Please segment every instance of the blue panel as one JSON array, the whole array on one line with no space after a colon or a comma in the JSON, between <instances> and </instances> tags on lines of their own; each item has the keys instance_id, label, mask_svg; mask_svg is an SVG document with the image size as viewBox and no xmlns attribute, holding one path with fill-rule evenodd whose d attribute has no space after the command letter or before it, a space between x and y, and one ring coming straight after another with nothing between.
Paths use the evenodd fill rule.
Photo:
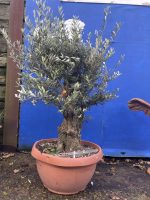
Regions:
<instances>
[{"instance_id":1,"label":"blue panel","mask_svg":"<svg viewBox=\"0 0 150 200\"><path fill-rule=\"evenodd\" d=\"M83 139L89 140L97 143L102 146L105 155L114 156L133 156L150 157L150 118L139 112L135 112L128 110L127 103L131 98L136 97L142 98L150 102L150 85L149 83L150 77L149 73L150 69L150 25L149 21L150 17L150 7L121 5L112 5L111 10L112 14L109 19L108 24L109 30L105 31L107 36L117 20L122 22L122 27L114 45L116 49L116 53L113 59L112 58L110 64L113 68L113 64L118 58L121 53L125 53L125 60L120 69L122 76L118 79L111 83L111 88L120 87L119 98L107 103L103 106L100 105L92 107L88 113L92 117L89 121L84 123L83 128ZM19 145L20 148L29 147L37 140L42 138L55 137L57 136L57 126L61 123L62 117L54 107L49 107L40 102L36 107L31 105L30 103L24 103L21 105L20 122ZM57 13L57 9L59 5L63 6L66 19L71 18L73 14L79 16L81 20L85 22L85 36L89 31L94 32L95 29L99 29L103 15L103 11L107 4L65 3L61 3L57 0L50 0L50 4L55 13ZM31 16L35 4L30 0L27 0L27 15Z\"/></svg>"}]
</instances>

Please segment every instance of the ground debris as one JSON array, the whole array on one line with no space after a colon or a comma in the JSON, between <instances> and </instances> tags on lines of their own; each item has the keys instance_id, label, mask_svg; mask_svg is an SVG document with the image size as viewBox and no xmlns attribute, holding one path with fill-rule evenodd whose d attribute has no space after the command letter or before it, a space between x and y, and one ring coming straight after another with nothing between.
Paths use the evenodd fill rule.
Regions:
<instances>
[{"instance_id":1,"label":"ground debris","mask_svg":"<svg viewBox=\"0 0 150 200\"><path fill-rule=\"evenodd\" d=\"M116 196L111 197L112 200L120 200L120 197Z\"/></svg>"},{"instance_id":2,"label":"ground debris","mask_svg":"<svg viewBox=\"0 0 150 200\"><path fill-rule=\"evenodd\" d=\"M121 159L117 158L113 159L109 158L104 158L105 162L99 162L97 166L95 174L85 190L75 195L68 196L58 195L52 193L47 190L42 184L36 169L35 161L30 154L19 153L15 153L15 156L10 159L3 159L0 163L0 200L48 200L150 200L150 193L149 186L150 176L145 171L150 167L147 162L148 160L139 161L138 159L133 159L132 158L130 162L126 162L122 157ZM144 171L136 167L133 167L133 164L139 164L145 166ZM13 170L20 170L18 173L14 174ZM115 165L113 164L107 164L110 162L115 163L119 163ZM13 161L13 165L8 165Z\"/></svg>"},{"instance_id":3,"label":"ground debris","mask_svg":"<svg viewBox=\"0 0 150 200\"><path fill-rule=\"evenodd\" d=\"M119 162L119 159L113 158L109 159L111 158L104 158L103 162L109 165L115 165L119 164L120 160Z\"/></svg>"},{"instance_id":4,"label":"ground debris","mask_svg":"<svg viewBox=\"0 0 150 200\"><path fill-rule=\"evenodd\" d=\"M26 178L26 176L21 176L21 180L22 179Z\"/></svg>"},{"instance_id":5,"label":"ground debris","mask_svg":"<svg viewBox=\"0 0 150 200\"><path fill-rule=\"evenodd\" d=\"M115 175L116 171L116 168L115 167L111 167L111 171L112 175Z\"/></svg>"},{"instance_id":6,"label":"ground debris","mask_svg":"<svg viewBox=\"0 0 150 200\"><path fill-rule=\"evenodd\" d=\"M133 164L133 167L137 168L142 170L145 169L145 166L138 163L134 163L136 164Z\"/></svg>"},{"instance_id":7,"label":"ground debris","mask_svg":"<svg viewBox=\"0 0 150 200\"><path fill-rule=\"evenodd\" d=\"M21 150L20 153L26 154L30 154L30 152L29 151Z\"/></svg>"},{"instance_id":8,"label":"ground debris","mask_svg":"<svg viewBox=\"0 0 150 200\"><path fill-rule=\"evenodd\" d=\"M148 175L149 174L150 176L150 167L148 167L146 171Z\"/></svg>"},{"instance_id":9,"label":"ground debris","mask_svg":"<svg viewBox=\"0 0 150 200\"><path fill-rule=\"evenodd\" d=\"M9 166L13 166L13 164L15 163L11 162L10 161Z\"/></svg>"},{"instance_id":10,"label":"ground debris","mask_svg":"<svg viewBox=\"0 0 150 200\"><path fill-rule=\"evenodd\" d=\"M127 200L127 198L124 198L117 194L113 194L111 195L110 196L110 200Z\"/></svg>"},{"instance_id":11,"label":"ground debris","mask_svg":"<svg viewBox=\"0 0 150 200\"><path fill-rule=\"evenodd\" d=\"M16 155L13 153L1 153L0 156L1 154L0 159L0 160L7 159L11 157L14 157Z\"/></svg>"},{"instance_id":12,"label":"ground debris","mask_svg":"<svg viewBox=\"0 0 150 200\"><path fill-rule=\"evenodd\" d=\"M132 162L131 159L125 159L125 162L129 163Z\"/></svg>"},{"instance_id":13,"label":"ground debris","mask_svg":"<svg viewBox=\"0 0 150 200\"><path fill-rule=\"evenodd\" d=\"M90 182L91 186L93 186L94 185L93 181Z\"/></svg>"},{"instance_id":14,"label":"ground debris","mask_svg":"<svg viewBox=\"0 0 150 200\"><path fill-rule=\"evenodd\" d=\"M20 172L20 169L15 169L13 170L14 174L16 174Z\"/></svg>"},{"instance_id":15,"label":"ground debris","mask_svg":"<svg viewBox=\"0 0 150 200\"><path fill-rule=\"evenodd\" d=\"M31 185L31 180L29 179L28 180L28 181Z\"/></svg>"},{"instance_id":16,"label":"ground debris","mask_svg":"<svg viewBox=\"0 0 150 200\"><path fill-rule=\"evenodd\" d=\"M6 196L9 194L5 191L3 191L3 195Z\"/></svg>"},{"instance_id":17,"label":"ground debris","mask_svg":"<svg viewBox=\"0 0 150 200\"><path fill-rule=\"evenodd\" d=\"M145 164L150 165L150 161L145 161Z\"/></svg>"}]
</instances>

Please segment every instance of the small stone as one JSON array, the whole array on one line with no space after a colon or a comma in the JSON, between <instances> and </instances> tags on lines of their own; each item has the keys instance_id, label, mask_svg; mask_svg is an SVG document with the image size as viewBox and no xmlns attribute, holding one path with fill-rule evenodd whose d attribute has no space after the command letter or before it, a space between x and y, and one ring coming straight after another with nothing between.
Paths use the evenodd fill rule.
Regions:
<instances>
[{"instance_id":1,"label":"small stone","mask_svg":"<svg viewBox=\"0 0 150 200\"><path fill-rule=\"evenodd\" d=\"M26 176L21 176L22 179L26 178Z\"/></svg>"},{"instance_id":2,"label":"small stone","mask_svg":"<svg viewBox=\"0 0 150 200\"><path fill-rule=\"evenodd\" d=\"M31 185L31 180L29 179L28 180L28 181Z\"/></svg>"},{"instance_id":3,"label":"small stone","mask_svg":"<svg viewBox=\"0 0 150 200\"><path fill-rule=\"evenodd\" d=\"M14 174L16 174L20 172L20 169L14 169L13 173L14 171Z\"/></svg>"},{"instance_id":4,"label":"small stone","mask_svg":"<svg viewBox=\"0 0 150 200\"><path fill-rule=\"evenodd\" d=\"M8 195L8 193L4 191L3 190L3 195L6 196Z\"/></svg>"},{"instance_id":5,"label":"small stone","mask_svg":"<svg viewBox=\"0 0 150 200\"><path fill-rule=\"evenodd\" d=\"M95 185L94 184L91 180L91 186Z\"/></svg>"},{"instance_id":6,"label":"small stone","mask_svg":"<svg viewBox=\"0 0 150 200\"><path fill-rule=\"evenodd\" d=\"M10 165L8 166L11 166L15 163L12 162L8 164Z\"/></svg>"},{"instance_id":7,"label":"small stone","mask_svg":"<svg viewBox=\"0 0 150 200\"><path fill-rule=\"evenodd\" d=\"M105 163L105 161L102 157L101 162L104 163Z\"/></svg>"},{"instance_id":8,"label":"small stone","mask_svg":"<svg viewBox=\"0 0 150 200\"><path fill-rule=\"evenodd\" d=\"M143 160L139 160L140 165L141 164L144 164L144 161Z\"/></svg>"},{"instance_id":9,"label":"small stone","mask_svg":"<svg viewBox=\"0 0 150 200\"><path fill-rule=\"evenodd\" d=\"M146 161L146 164L150 165L150 161Z\"/></svg>"},{"instance_id":10,"label":"small stone","mask_svg":"<svg viewBox=\"0 0 150 200\"><path fill-rule=\"evenodd\" d=\"M120 197L116 196L114 196L113 195L112 200L120 200Z\"/></svg>"},{"instance_id":11,"label":"small stone","mask_svg":"<svg viewBox=\"0 0 150 200\"><path fill-rule=\"evenodd\" d=\"M139 164L133 164L133 167L143 170L144 168L145 167Z\"/></svg>"}]
</instances>

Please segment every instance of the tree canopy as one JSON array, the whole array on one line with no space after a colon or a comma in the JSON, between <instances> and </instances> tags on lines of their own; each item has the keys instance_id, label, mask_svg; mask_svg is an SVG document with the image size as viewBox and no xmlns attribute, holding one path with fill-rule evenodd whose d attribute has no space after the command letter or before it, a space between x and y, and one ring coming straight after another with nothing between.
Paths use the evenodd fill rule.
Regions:
<instances>
[{"instance_id":1,"label":"tree canopy","mask_svg":"<svg viewBox=\"0 0 150 200\"><path fill-rule=\"evenodd\" d=\"M54 17L49 6L47 6L46 1L40 0L36 0L37 7L34 11L34 19L33 23L27 16L25 20L25 26L23 31L25 40L27 45L22 45L19 41L11 42L5 30L1 30L7 42L10 49L10 55L21 71L19 81L20 88L16 96L22 101L29 100L35 105L38 100L42 100L45 104L53 104L57 106L60 112L64 112L70 105L74 108L74 112L80 117L80 114L91 106L99 103L103 103L116 97L116 89L113 91L108 91L107 87L109 82L117 78L120 74L117 68L120 61L115 65L114 63L112 67L107 67L107 61L114 55L115 51L111 46L120 28L120 24L116 23L114 29L111 33L109 38L104 38L104 32L106 27L108 15L110 14L110 9L106 8L104 11L104 19L102 25L101 30L95 32L95 45L91 41L91 34L88 35L85 41L83 37L84 24L78 17L74 17L66 21L61 7L59 10L59 15Z\"/></svg>"}]
</instances>

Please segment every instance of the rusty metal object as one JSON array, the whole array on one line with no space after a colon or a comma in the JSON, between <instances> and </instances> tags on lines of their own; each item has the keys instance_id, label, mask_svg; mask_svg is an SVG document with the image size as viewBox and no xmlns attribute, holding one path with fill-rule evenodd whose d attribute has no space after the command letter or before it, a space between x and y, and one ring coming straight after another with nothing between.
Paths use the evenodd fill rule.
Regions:
<instances>
[{"instance_id":1,"label":"rusty metal object","mask_svg":"<svg viewBox=\"0 0 150 200\"><path fill-rule=\"evenodd\" d=\"M150 103L149 103L142 99L138 98L135 98L131 99L128 103L129 110L130 109L134 111L143 111L146 115L150 116Z\"/></svg>"}]
</instances>

